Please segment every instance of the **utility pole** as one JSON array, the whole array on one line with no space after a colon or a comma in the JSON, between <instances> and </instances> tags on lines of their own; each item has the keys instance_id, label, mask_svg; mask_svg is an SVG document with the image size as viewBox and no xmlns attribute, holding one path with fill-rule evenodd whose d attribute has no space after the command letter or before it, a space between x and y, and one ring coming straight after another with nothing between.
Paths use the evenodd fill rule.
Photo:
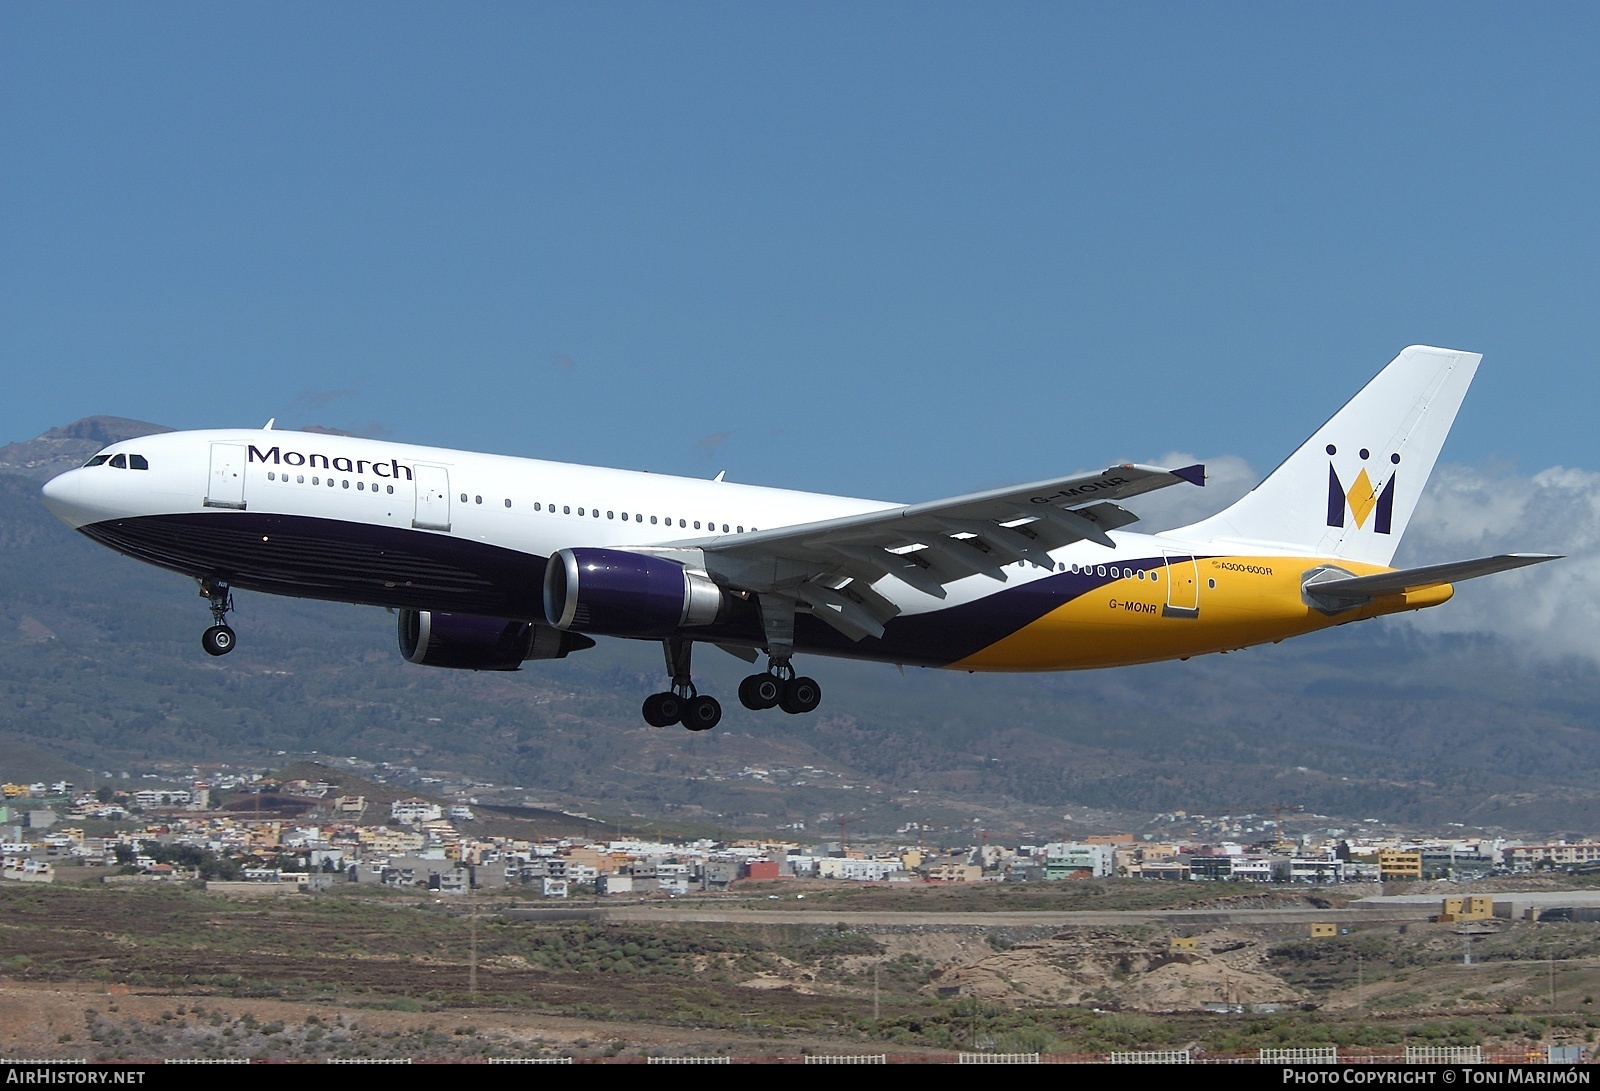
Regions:
<instances>
[{"instance_id":1,"label":"utility pole","mask_svg":"<svg viewBox=\"0 0 1600 1091\"><path fill-rule=\"evenodd\" d=\"M475 1004L477 997L478 988L477 965L477 913L476 906L473 901L473 892L469 877L468 895L469 921L469 997Z\"/></svg>"},{"instance_id":2,"label":"utility pole","mask_svg":"<svg viewBox=\"0 0 1600 1091\"><path fill-rule=\"evenodd\" d=\"M880 996L879 981L880 963L874 963L873 984L873 1020L876 1025L880 1020Z\"/></svg>"},{"instance_id":3,"label":"utility pole","mask_svg":"<svg viewBox=\"0 0 1600 1091\"><path fill-rule=\"evenodd\" d=\"M1362 957L1358 951L1357 955L1358 971L1357 1006L1359 1010L1364 1008L1363 999L1363 968Z\"/></svg>"}]
</instances>

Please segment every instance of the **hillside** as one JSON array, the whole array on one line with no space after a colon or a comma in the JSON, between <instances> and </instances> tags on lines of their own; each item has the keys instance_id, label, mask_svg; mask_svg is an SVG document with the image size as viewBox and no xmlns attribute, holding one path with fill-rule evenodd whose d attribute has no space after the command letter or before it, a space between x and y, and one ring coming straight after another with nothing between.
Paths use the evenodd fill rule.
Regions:
<instances>
[{"instance_id":1,"label":"hillside","mask_svg":"<svg viewBox=\"0 0 1600 1091\"><path fill-rule=\"evenodd\" d=\"M914 821L1048 831L1096 823L1096 812L1263 812L1279 799L1346 819L1436 825L1447 821L1557 834L1600 830L1600 676L1592 667L1538 665L1489 640L1434 639L1381 620L1233 655L1110 671L1038 676L974 676L812 659L806 666L826 689L822 712L809 718L747 713L731 697L745 665L708 647L697 656L697 679L726 698L724 726L704 735L646 728L637 716L641 697L660 685L660 650L652 644L603 640L598 648L509 675L429 670L402 663L395 649L394 618L380 610L238 594L239 651L218 661L198 648L207 614L190 581L117 556L66 529L38 503L38 478L0 472L0 737L85 769L256 759L279 766L290 756L333 754L454 771L522 789L518 799L604 814L658 815L747 830L837 818L887 830Z\"/></svg>"}]
</instances>

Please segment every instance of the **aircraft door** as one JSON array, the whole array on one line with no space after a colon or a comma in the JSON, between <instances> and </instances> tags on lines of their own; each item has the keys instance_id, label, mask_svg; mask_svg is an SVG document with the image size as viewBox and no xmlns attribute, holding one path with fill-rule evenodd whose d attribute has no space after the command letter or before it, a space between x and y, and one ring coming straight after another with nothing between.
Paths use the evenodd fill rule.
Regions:
<instances>
[{"instance_id":1,"label":"aircraft door","mask_svg":"<svg viewBox=\"0 0 1600 1091\"><path fill-rule=\"evenodd\" d=\"M1164 554L1166 565L1166 602L1161 613L1165 617L1197 618L1199 613L1199 581L1197 560L1191 555Z\"/></svg>"},{"instance_id":2,"label":"aircraft door","mask_svg":"<svg viewBox=\"0 0 1600 1091\"><path fill-rule=\"evenodd\" d=\"M451 502L448 472L444 467L418 464L414 466L415 482L415 510L412 524L413 528L447 531L451 528L450 506Z\"/></svg>"},{"instance_id":3,"label":"aircraft door","mask_svg":"<svg viewBox=\"0 0 1600 1091\"><path fill-rule=\"evenodd\" d=\"M242 510L246 507L244 496L244 475L247 451L243 445L219 443L212 443L210 453L210 467L204 506L209 507Z\"/></svg>"}]
</instances>

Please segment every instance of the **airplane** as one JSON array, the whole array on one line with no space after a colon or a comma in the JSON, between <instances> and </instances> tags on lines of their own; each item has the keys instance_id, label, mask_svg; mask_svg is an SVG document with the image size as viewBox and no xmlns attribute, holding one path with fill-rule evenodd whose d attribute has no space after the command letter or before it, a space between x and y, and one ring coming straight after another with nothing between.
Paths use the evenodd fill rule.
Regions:
<instances>
[{"instance_id":1,"label":"airplane","mask_svg":"<svg viewBox=\"0 0 1600 1091\"><path fill-rule=\"evenodd\" d=\"M44 504L72 527L122 554L196 578L214 618L201 643L215 657L232 651L237 636L226 622L234 589L387 607L397 612L401 655L415 665L504 672L592 647L600 636L661 642L670 685L642 703L647 723L706 731L721 721L721 703L696 689L690 668L694 644L711 644L764 667L737 687L745 708L807 714L821 703L821 685L794 668L797 653L970 671L1056 671L1143 663L1227 651L1448 601L1455 582L1557 558L1521 552L1396 571L1389 565L1482 356L1415 345L1402 352L1249 494L1209 519L1151 535L1127 530L1138 518L1118 502L1164 487L1205 485L1203 465L1169 468L1132 464L910 505L623 470L399 444L383 440L262 428L173 432L114 443L43 487Z\"/></svg>"}]
</instances>

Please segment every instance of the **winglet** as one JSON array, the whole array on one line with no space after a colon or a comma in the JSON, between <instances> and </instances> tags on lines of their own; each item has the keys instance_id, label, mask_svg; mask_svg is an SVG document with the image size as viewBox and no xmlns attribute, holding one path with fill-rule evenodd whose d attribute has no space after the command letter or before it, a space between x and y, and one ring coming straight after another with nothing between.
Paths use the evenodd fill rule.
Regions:
<instances>
[{"instance_id":1,"label":"winglet","mask_svg":"<svg viewBox=\"0 0 1600 1091\"><path fill-rule=\"evenodd\" d=\"M1203 463L1170 470L1169 472L1175 476L1197 486L1204 487L1206 480L1205 467Z\"/></svg>"},{"instance_id":2,"label":"winglet","mask_svg":"<svg viewBox=\"0 0 1600 1091\"><path fill-rule=\"evenodd\" d=\"M275 423L275 417L269 419L262 429L268 431L273 430Z\"/></svg>"}]
</instances>

